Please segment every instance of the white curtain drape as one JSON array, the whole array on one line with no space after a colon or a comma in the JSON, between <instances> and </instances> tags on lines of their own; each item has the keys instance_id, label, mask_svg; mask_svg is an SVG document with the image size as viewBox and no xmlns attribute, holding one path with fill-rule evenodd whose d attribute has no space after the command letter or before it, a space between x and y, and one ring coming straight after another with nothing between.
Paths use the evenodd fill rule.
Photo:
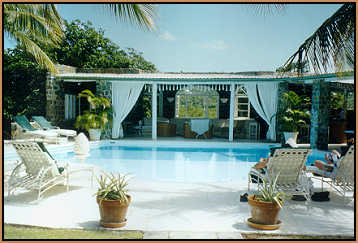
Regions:
<instances>
[{"instance_id":1,"label":"white curtain drape","mask_svg":"<svg viewBox=\"0 0 358 243\"><path fill-rule=\"evenodd\" d=\"M76 95L65 94L65 118L66 120L75 118L76 99Z\"/></svg>"},{"instance_id":2,"label":"white curtain drape","mask_svg":"<svg viewBox=\"0 0 358 243\"><path fill-rule=\"evenodd\" d=\"M112 82L112 104L114 113L113 117L112 138L124 137L122 123L135 104L139 96L144 85L143 83L132 83L116 82L118 83Z\"/></svg>"},{"instance_id":3,"label":"white curtain drape","mask_svg":"<svg viewBox=\"0 0 358 243\"><path fill-rule=\"evenodd\" d=\"M268 133L267 131L266 137L267 139L276 140L276 117L278 98L277 100L277 95L279 83L275 82L276 83L269 83L251 82L244 85L247 92L248 97L251 103L255 110L266 122L269 126Z\"/></svg>"}]
</instances>

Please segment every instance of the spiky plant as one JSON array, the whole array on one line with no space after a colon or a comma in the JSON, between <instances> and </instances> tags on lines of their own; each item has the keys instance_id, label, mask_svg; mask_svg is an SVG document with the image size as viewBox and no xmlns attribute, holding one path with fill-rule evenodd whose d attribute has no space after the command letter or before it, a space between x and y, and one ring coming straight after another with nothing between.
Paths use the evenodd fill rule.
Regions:
<instances>
[{"instance_id":1,"label":"spiky plant","mask_svg":"<svg viewBox=\"0 0 358 243\"><path fill-rule=\"evenodd\" d=\"M256 195L256 199L258 199L267 202L277 203L279 207L282 207L284 198L286 194L280 191L278 191L277 186L277 181L280 173L278 173L274 178L273 180L269 177L262 179L263 183L261 185L260 182L258 188L259 194Z\"/></svg>"},{"instance_id":2,"label":"spiky plant","mask_svg":"<svg viewBox=\"0 0 358 243\"><path fill-rule=\"evenodd\" d=\"M100 201L103 200L118 200L122 203L128 203L127 192L128 192L127 185L128 187L128 182L127 175L122 175L119 173L116 175L112 173L104 173L100 175L100 177L96 180L98 180L99 186L98 190L96 194Z\"/></svg>"}]
</instances>

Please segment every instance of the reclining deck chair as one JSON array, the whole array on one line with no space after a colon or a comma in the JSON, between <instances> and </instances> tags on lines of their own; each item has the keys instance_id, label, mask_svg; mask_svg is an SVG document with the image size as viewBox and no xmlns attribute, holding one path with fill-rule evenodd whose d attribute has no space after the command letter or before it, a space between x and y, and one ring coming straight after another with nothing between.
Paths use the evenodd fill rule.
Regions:
<instances>
[{"instance_id":1,"label":"reclining deck chair","mask_svg":"<svg viewBox=\"0 0 358 243\"><path fill-rule=\"evenodd\" d=\"M47 131L34 128L29 121L26 116L22 115L23 116L15 116L14 119L16 123L20 126L22 130L21 132L24 132L24 136L27 137L31 137L50 138L54 138L58 137L58 134L54 132L50 131Z\"/></svg>"},{"instance_id":2,"label":"reclining deck chair","mask_svg":"<svg viewBox=\"0 0 358 243\"><path fill-rule=\"evenodd\" d=\"M91 185L93 185L93 176L94 172L93 167L89 167L75 170L69 170L69 164L67 163L62 167L58 167L57 162L52 157L42 143L30 142L11 142L22 161L13 170L9 179L8 186L8 195L11 195L17 188L24 188L28 190L37 190L38 192L37 200L40 200L42 194L56 185L65 182L67 191L69 190L69 177L72 173L86 170L91 172Z\"/></svg>"},{"instance_id":3,"label":"reclining deck chair","mask_svg":"<svg viewBox=\"0 0 358 243\"><path fill-rule=\"evenodd\" d=\"M43 116L32 116L32 118L43 130L54 132L61 136L72 137L76 136L77 134L78 133L74 130L64 129L60 129L59 127L55 127L51 125L51 123L46 120Z\"/></svg>"},{"instance_id":4,"label":"reclining deck chair","mask_svg":"<svg viewBox=\"0 0 358 243\"><path fill-rule=\"evenodd\" d=\"M355 152L354 145L351 145L348 150L344 156L340 158L337 164L337 168L336 168L331 172L319 170L316 166L307 166L307 172L313 173L312 179L316 179L321 181L321 187L323 192L323 183L327 183L331 188L335 190L344 197L346 196L346 192L350 191L354 191L355 182L354 173L354 156Z\"/></svg>"},{"instance_id":5,"label":"reclining deck chair","mask_svg":"<svg viewBox=\"0 0 358 243\"><path fill-rule=\"evenodd\" d=\"M312 183L303 170L304 165L307 159L307 156L311 153L311 149L277 149L271 157L270 156L264 174L253 168L250 170L249 175L248 189L250 192L250 184L252 179L252 175L255 175L257 179L256 183L260 183L260 180L273 181L278 174L277 183L277 189L287 194L292 195L303 195L309 202L310 198L310 191L312 187Z\"/></svg>"}]
</instances>

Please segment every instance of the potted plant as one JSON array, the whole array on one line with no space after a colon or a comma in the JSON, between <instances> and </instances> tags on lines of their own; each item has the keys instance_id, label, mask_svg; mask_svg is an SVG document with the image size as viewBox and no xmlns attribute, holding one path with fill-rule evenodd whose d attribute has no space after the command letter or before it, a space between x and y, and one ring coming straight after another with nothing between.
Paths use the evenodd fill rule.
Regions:
<instances>
[{"instance_id":1,"label":"potted plant","mask_svg":"<svg viewBox=\"0 0 358 243\"><path fill-rule=\"evenodd\" d=\"M125 226L127 221L126 216L129 205L131 200L131 196L127 194L128 190L127 189L128 181L126 175L121 175L119 172L117 176L112 173L108 174L104 173L98 178L99 186L98 190L96 194L96 200L99 206L100 216L100 224L105 227L116 228Z\"/></svg>"},{"instance_id":2,"label":"potted plant","mask_svg":"<svg viewBox=\"0 0 358 243\"><path fill-rule=\"evenodd\" d=\"M250 207L251 217L248 221L249 225L256 228L265 229L275 229L273 228L265 228L268 226L279 226L278 214L282 206L285 195L283 192L278 191L276 184L279 174L271 181L266 177L262 179L262 183L258 184L258 194L253 194L248 197L248 203Z\"/></svg>"},{"instance_id":3,"label":"potted plant","mask_svg":"<svg viewBox=\"0 0 358 243\"><path fill-rule=\"evenodd\" d=\"M90 110L85 110L83 114L78 116L76 119L76 128L82 128L89 132L90 140L100 140L101 132L106 129L108 125L112 127L112 109L111 102L107 98L103 97L98 97L93 94L90 90L84 90L77 96L86 98L90 105Z\"/></svg>"},{"instance_id":4,"label":"potted plant","mask_svg":"<svg viewBox=\"0 0 358 243\"><path fill-rule=\"evenodd\" d=\"M281 130L282 130L284 134L285 142L290 138L291 138L296 142L298 134L300 128L306 126L307 122L310 118L310 112L308 108L309 104L309 97L304 98L299 96L294 91L290 91L283 94L281 101L283 105L279 113L279 121L281 126Z\"/></svg>"}]
</instances>

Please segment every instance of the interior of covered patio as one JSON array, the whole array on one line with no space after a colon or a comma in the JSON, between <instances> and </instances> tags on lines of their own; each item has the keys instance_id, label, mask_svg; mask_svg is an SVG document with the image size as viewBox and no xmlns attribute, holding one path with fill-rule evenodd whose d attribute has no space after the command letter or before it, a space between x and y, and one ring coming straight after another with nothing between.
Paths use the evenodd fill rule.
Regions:
<instances>
[{"instance_id":1,"label":"interior of covered patio","mask_svg":"<svg viewBox=\"0 0 358 243\"><path fill-rule=\"evenodd\" d=\"M342 74L334 73L317 75L309 74L298 75L291 73L261 72L229 73L121 73L104 71L100 72L76 72L75 69L65 70L55 76L49 77L48 83L60 82L64 88L64 112L66 118L73 118L81 112L81 100L76 101L76 94L86 88L91 89L96 93L109 98L112 102L114 111L113 128L105 134L110 138L115 139L126 137L150 137L155 140L161 137L179 137L195 139L223 138L228 140L241 139L256 141L264 140L282 142L282 134L277 117L277 113L283 93L294 87L298 90L308 90L312 100L310 125L302 129L299 139L299 143L309 143L312 148L326 149L329 142L329 119L327 98L331 92L344 92L345 99L354 88L354 80L353 73L346 73ZM346 111L345 116L352 116Z\"/></svg>"}]
</instances>

